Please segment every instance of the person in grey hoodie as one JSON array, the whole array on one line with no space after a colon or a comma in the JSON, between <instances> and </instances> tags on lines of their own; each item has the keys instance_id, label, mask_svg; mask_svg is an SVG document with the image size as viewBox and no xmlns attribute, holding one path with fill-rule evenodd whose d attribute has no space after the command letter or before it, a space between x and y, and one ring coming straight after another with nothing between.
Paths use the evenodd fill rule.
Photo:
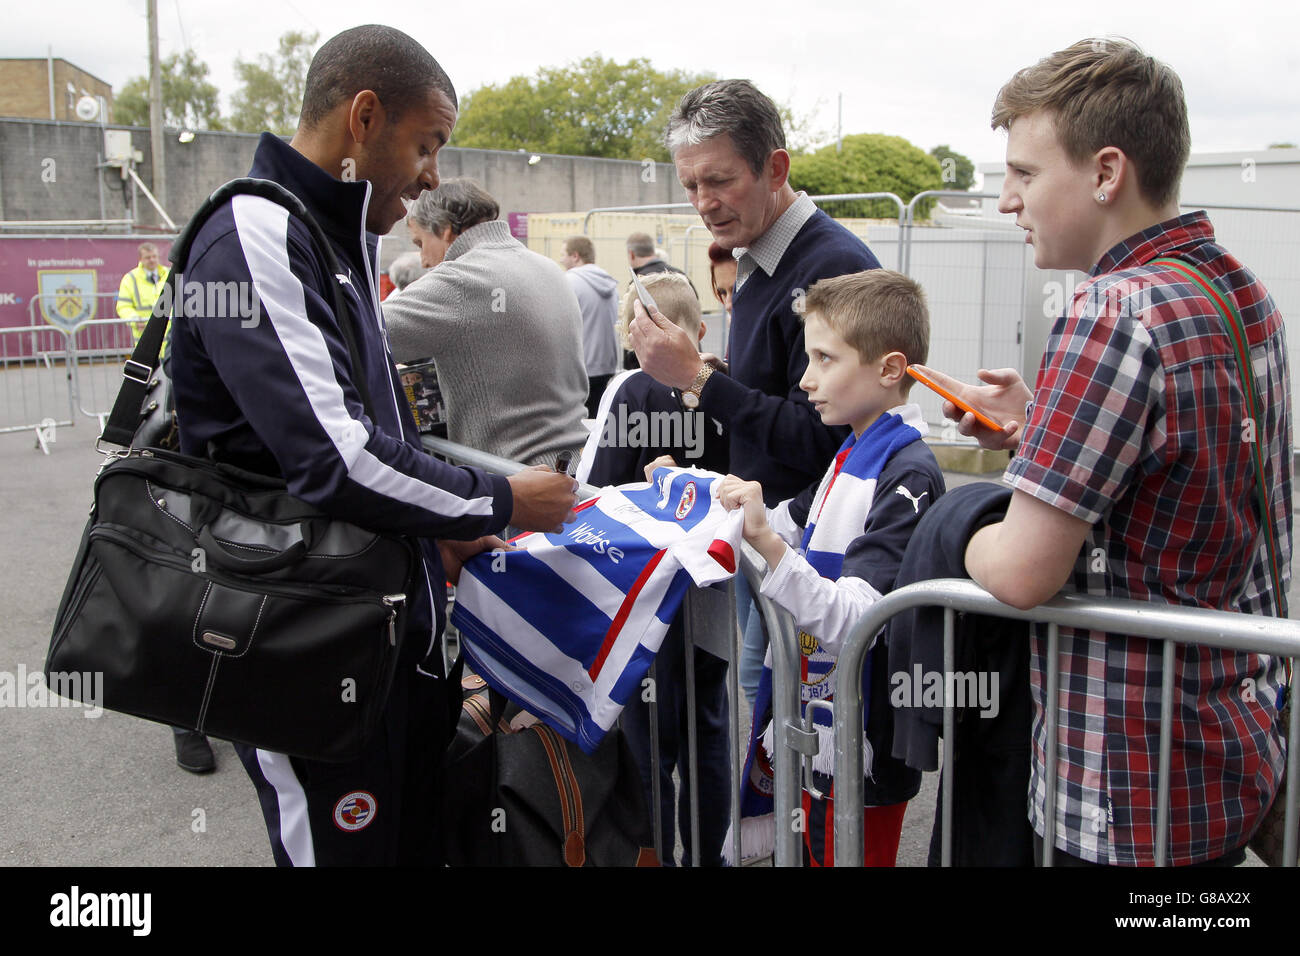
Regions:
<instances>
[{"instance_id":1,"label":"person in grey hoodie","mask_svg":"<svg viewBox=\"0 0 1300 956\"><path fill-rule=\"evenodd\" d=\"M561 264L566 268L566 276L577 297L582 312L583 349L589 386L586 404L588 417L595 419L603 391L619 368L619 352L614 331L618 312L618 284L612 275L594 263L595 253L593 243L585 235L566 238Z\"/></svg>"}]
</instances>

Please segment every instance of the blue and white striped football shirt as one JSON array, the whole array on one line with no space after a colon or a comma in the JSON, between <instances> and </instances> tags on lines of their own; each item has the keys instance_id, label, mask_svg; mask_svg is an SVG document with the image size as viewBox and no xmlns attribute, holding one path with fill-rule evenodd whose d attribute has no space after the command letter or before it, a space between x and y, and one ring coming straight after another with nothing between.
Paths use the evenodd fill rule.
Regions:
<instances>
[{"instance_id":1,"label":"blue and white striped football shirt","mask_svg":"<svg viewBox=\"0 0 1300 956\"><path fill-rule=\"evenodd\" d=\"M466 563L461 574L452 621L459 628L467 661L489 684L590 754L615 722L628 698L638 690L691 581L702 587L733 575L742 538L743 508L728 513L716 499L721 475L673 467L655 470L653 482L615 486L579 506L577 517L556 533L529 533L515 539L516 550L484 553Z\"/></svg>"}]
</instances>

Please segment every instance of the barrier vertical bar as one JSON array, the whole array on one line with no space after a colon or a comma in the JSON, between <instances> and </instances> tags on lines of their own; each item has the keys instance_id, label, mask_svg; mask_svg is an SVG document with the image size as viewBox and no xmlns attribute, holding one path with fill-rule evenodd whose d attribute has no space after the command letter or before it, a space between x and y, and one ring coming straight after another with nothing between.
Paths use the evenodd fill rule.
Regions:
<instances>
[{"instance_id":1,"label":"barrier vertical bar","mask_svg":"<svg viewBox=\"0 0 1300 956\"><path fill-rule=\"evenodd\" d=\"M954 796L953 781L955 750L955 725L953 701L948 689L955 686L952 676L955 672L954 621L956 612L951 608L944 608L943 660L944 664L943 759L942 779L943 783L941 833L941 866L949 868L952 864L952 821Z\"/></svg>"},{"instance_id":2,"label":"barrier vertical bar","mask_svg":"<svg viewBox=\"0 0 1300 956\"><path fill-rule=\"evenodd\" d=\"M767 634L773 661L773 741L775 865L779 867L799 866L802 858L799 833L794 829L795 811L799 806L800 764L797 754L789 747L790 735L799 730L799 686L796 678L798 653L790 616L760 594L762 574L747 553L741 560L741 568L749 584Z\"/></svg>"},{"instance_id":3,"label":"barrier vertical bar","mask_svg":"<svg viewBox=\"0 0 1300 956\"><path fill-rule=\"evenodd\" d=\"M1044 716L1046 727L1044 786L1045 792L1042 867L1052 867L1056 824L1057 762L1057 730L1059 710L1058 688L1059 682L1059 627L1053 622L1048 625L1047 642L1046 679Z\"/></svg>"},{"instance_id":4,"label":"barrier vertical bar","mask_svg":"<svg viewBox=\"0 0 1300 956\"><path fill-rule=\"evenodd\" d=\"M700 847L699 820L697 715L696 711L697 701L694 659L695 645L693 638L693 603L687 599L684 603L685 612L684 633L685 672L687 701L689 797L691 846L690 865L697 868L700 864ZM688 798L684 792L680 799ZM680 741L678 751L680 761Z\"/></svg>"},{"instance_id":5,"label":"barrier vertical bar","mask_svg":"<svg viewBox=\"0 0 1300 956\"><path fill-rule=\"evenodd\" d=\"M66 331L63 331L64 345L64 371L69 403L69 421L71 425L75 425L77 414L77 398L74 394L74 388L78 387L76 376L76 356L73 341L73 336Z\"/></svg>"},{"instance_id":6,"label":"barrier vertical bar","mask_svg":"<svg viewBox=\"0 0 1300 956\"><path fill-rule=\"evenodd\" d=\"M1288 733L1289 744L1286 777L1288 784L1287 801L1284 814L1284 837L1282 865L1288 867L1297 867L1297 832L1300 821L1300 707L1296 707L1295 698L1297 691L1296 666L1300 659L1293 656L1291 672L1293 676L1288 691L1292 703Z\"/></svg>"},{"instance_id":7,"label":"barrier vertical bar","mask_svg":"<svg viewBox=\"0 0 1300 956\"><path fill-rule=\"evenodd\" d=\"M728 693L730 733L731 785L731 824L732 858L736 867L743 863L742 851L740 807L743 784L743 759L740 746L739 665L738 639L740 635L736 613L736 587L734 578L728 581L727 587L732 616L728 673Z\"/></svg>"},{"instance_id":8,"label":"barrier vertical bar","mask_svg":"<svg viewBox=\"0 0 1300 956\"><path fill-rule=\"evenodd\" d=\"M649 776L652 802L652 820L654 831L654 844L657 856L661 864L664 860L662 834L662 799L660 781L660 759L658 705L658 684L656 670L656 662L652 661L648 674L650 678L653 692L649 710L650 762L650 772ZM668 851L673 854L676 847L668 847Z\"/></svg>"},{"instance_id":9,"label":"barrier vertical bar","mask_svg":"<svg viewBox=\"0 0 1300 956\"><path fill-rule=\"evenodd\" d=\"M835 757L834 844L836 866L861 867L863 860L863 760L861 715L863 708L862 667L868 641L859 636L867 633L868 622L879 628L872 608L856 626L841 650L836 666L833 727Z\"/></svg>"},{"instance_id":10,"label":"barrier vertical bar","mask_svg":"<svg viewBox=\"0 0 1300 956\"><path fill-rule=\"evenodd\" d=\"M1167 867L1170 806L1170 779L1172 744L1172 722L1175 652L1175 646L1171 641L1165 640L1162 651L1162 674L1160 708L1160 736L1158 766L1156 829L1155 850L1155 867Z\"/></svg>"}]
</instances>

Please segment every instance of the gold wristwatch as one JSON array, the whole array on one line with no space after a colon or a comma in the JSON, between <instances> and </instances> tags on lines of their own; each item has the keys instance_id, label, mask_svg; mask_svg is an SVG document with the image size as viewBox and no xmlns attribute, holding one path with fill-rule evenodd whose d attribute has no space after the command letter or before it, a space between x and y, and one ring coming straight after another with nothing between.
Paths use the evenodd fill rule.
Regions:
<instances>
[{"instance_id":1,"label":"gold wristwatch","mask_svg":"<svg viewBox=\"0 0 1300 956\"><path fill-rule=\"evenodd\" d=\"M696 409L700 402L700 395L705 384L715 370L714 366L704 363L699 370L694 380L689 388L681 393L681 402L684 407L690 410Z\"/></svg>"}]
</instances>

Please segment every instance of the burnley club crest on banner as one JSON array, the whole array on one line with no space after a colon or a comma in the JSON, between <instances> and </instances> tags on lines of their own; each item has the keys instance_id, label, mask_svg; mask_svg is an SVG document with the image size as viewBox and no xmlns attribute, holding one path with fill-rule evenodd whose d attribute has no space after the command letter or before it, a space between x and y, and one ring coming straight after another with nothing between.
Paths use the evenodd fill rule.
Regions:
<instances>
[{"instance_id":1,"label":"burnley club crest on banner","mask_svg":"<svg viewBox=\"0 0 1300 956\"><path fill-rule=\"evenodd\" d=\"M38 299L44 320L69 332L81 323L93 318L95 311L96 274L94 269L75 270L38 270Z\"/></svg>"}]
</instances>

